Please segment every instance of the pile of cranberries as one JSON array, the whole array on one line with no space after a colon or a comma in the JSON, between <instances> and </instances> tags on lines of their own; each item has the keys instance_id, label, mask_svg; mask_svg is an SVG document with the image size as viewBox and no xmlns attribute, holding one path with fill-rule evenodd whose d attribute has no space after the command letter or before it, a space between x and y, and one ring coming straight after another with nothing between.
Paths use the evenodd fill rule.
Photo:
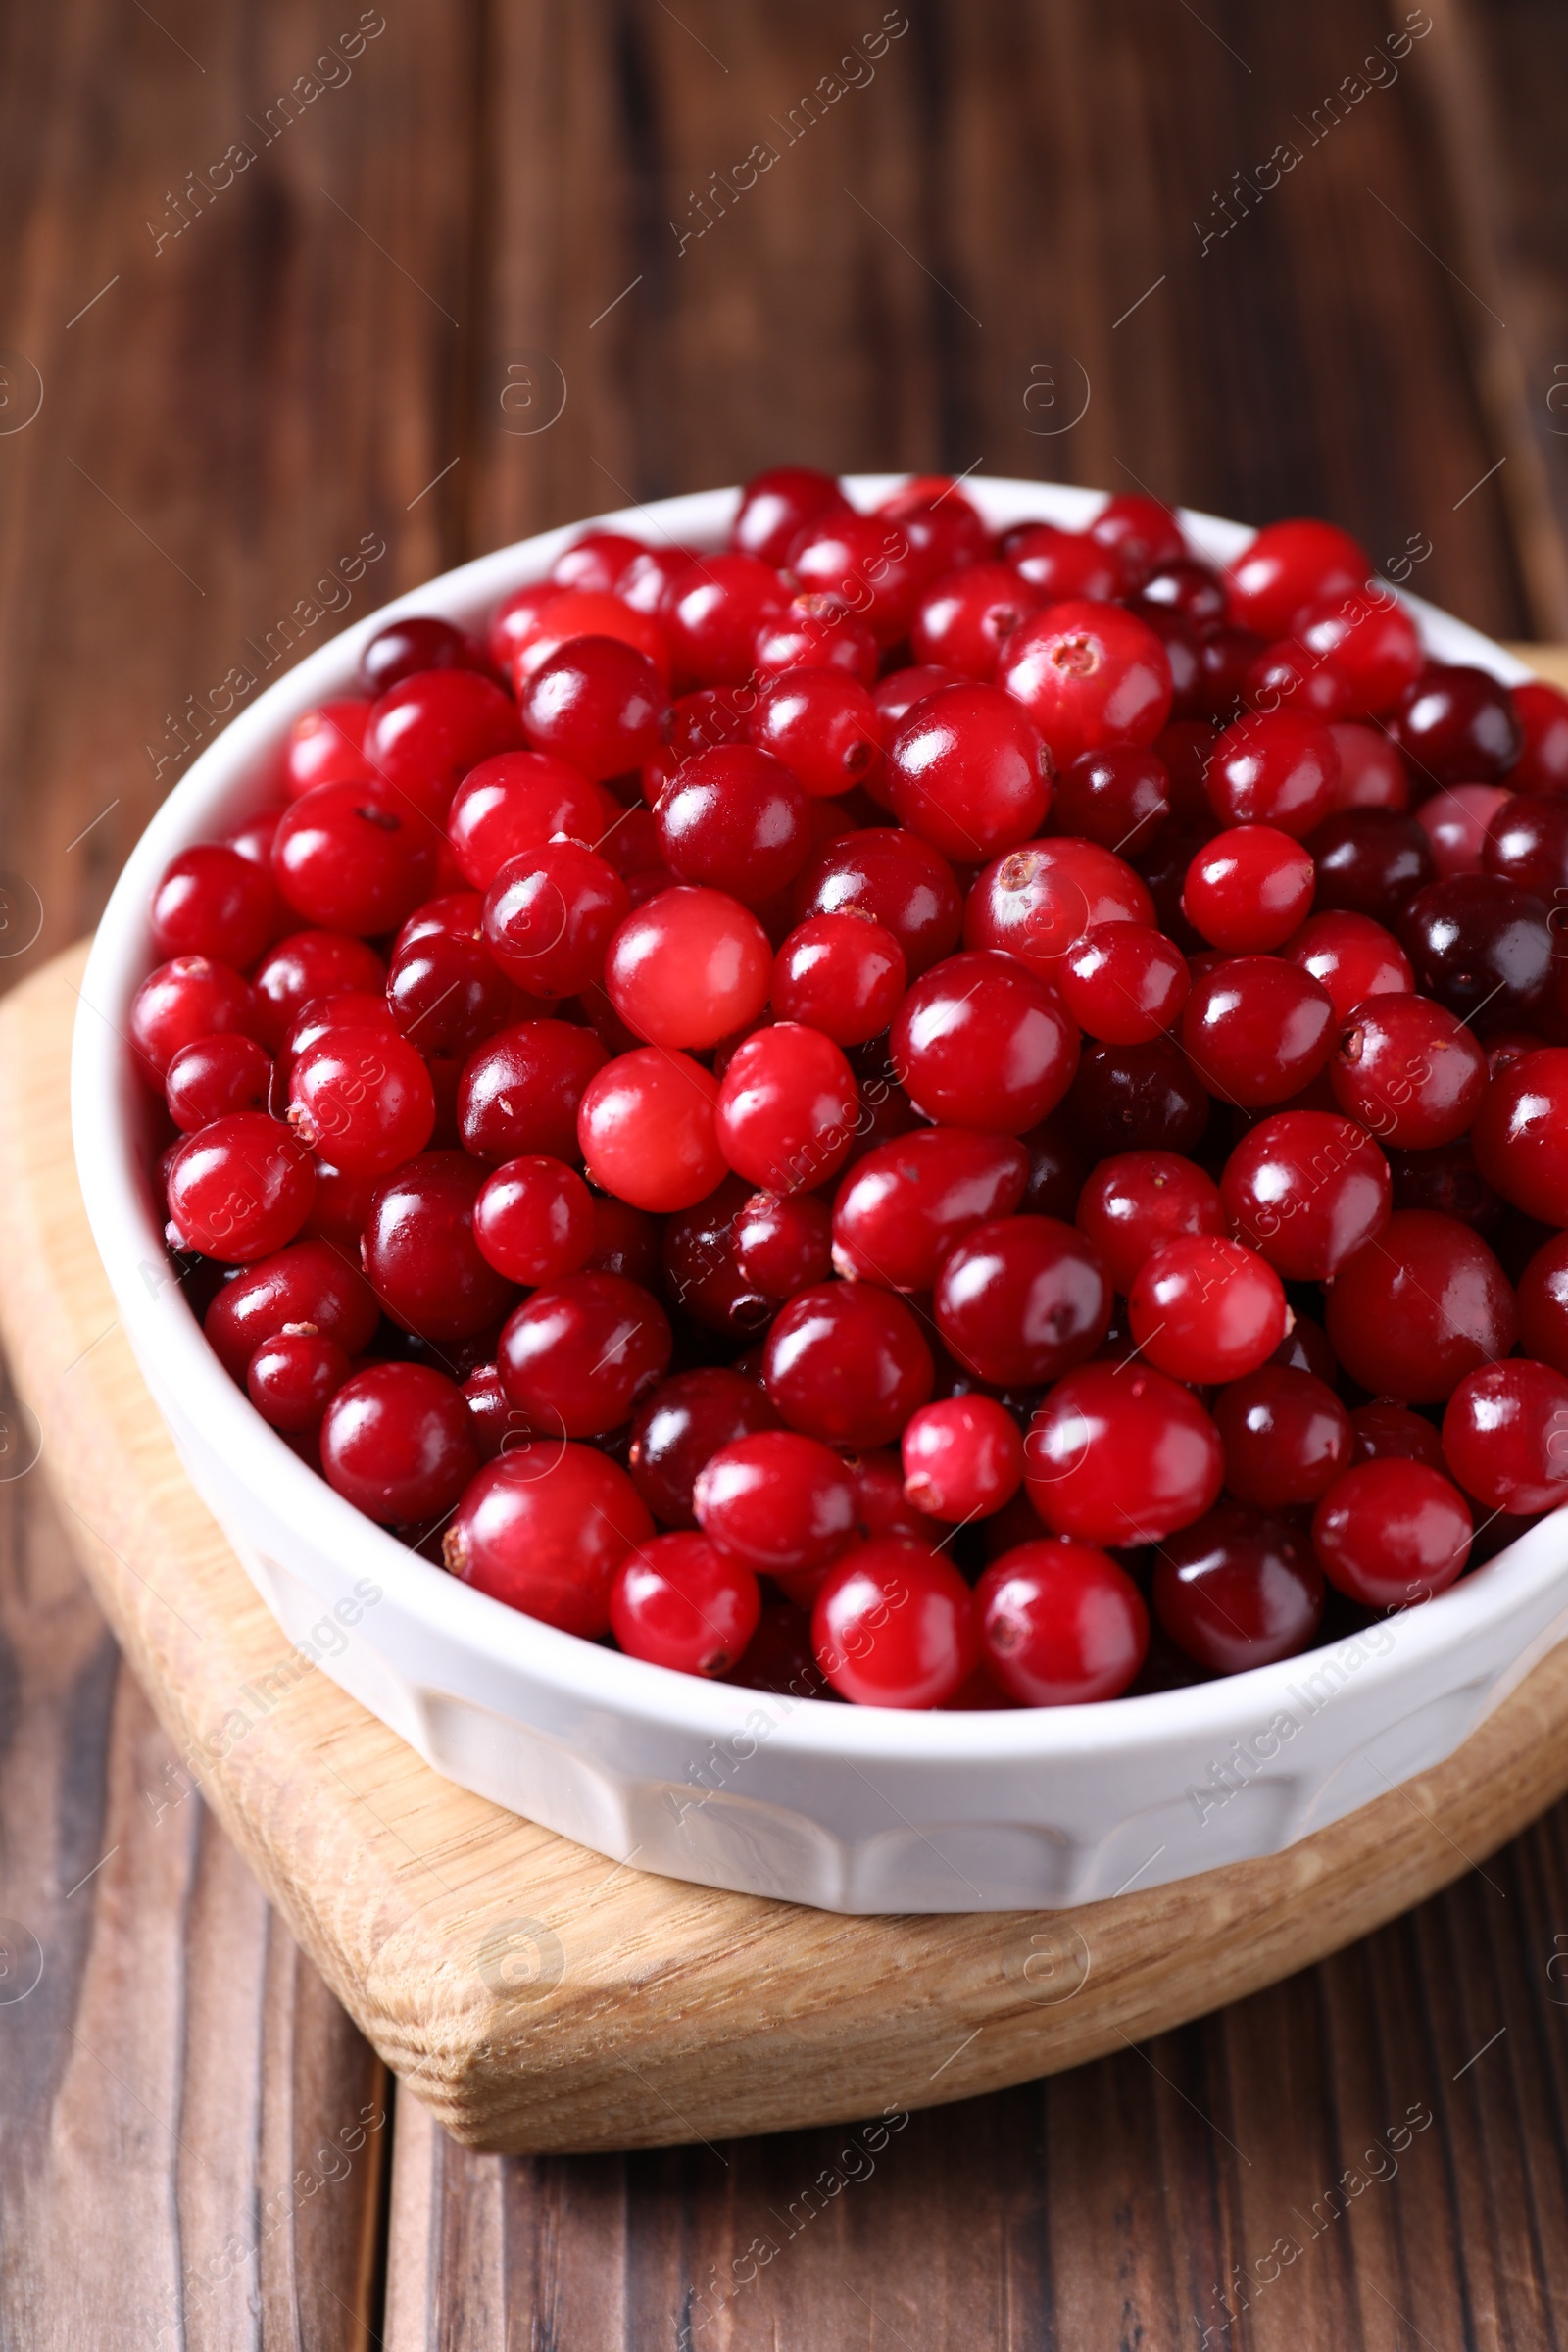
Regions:
<instances>
[{"instance_id":1,"label":"pile of cranberries","mask_svg":"<svg viewBox=\"0 0 1568 2352\"><path fill-rule=\"evenodd\" d=\"M169 866L150 910L159 962L133 1002L133 1054L168 1113L157 1167L170 1247L216 1353L261 1413L340 1494L456 1576L531 1617L662 1665L768 1690L900 1707L1052 1705L1169 1687L1268 1662L1438 1592L1568 1494L1568 985L1556 915L1568 899L1568 698L1427 660L1410 616L1341 529L1305 518L1265 527L1221 575L1151 498L1113 497L1082 534L1032 521L993 537L956 484L919 478L867 514L826 474L781 466L747 484L722 554L590 531L492 615L482 643L433 616L397 620L365 648L360 691L294 723L270 807Z\"/></svg>"}]
</instances>

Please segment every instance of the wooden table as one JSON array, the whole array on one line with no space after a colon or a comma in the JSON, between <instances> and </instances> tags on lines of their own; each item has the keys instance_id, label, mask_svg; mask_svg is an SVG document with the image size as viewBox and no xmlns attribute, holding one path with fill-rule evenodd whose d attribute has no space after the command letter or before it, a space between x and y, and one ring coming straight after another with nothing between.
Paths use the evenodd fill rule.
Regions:
<instances>
[{"instance_id":1,"label":"wooden table","mask_svg":"<svg viewBox=\"0 0 1568 2352\"><path fill-rule=\"evenodd\" d=\"M357 612L463 557L590 510L736 477L781 455L844 468L972 466L1153 490L1234 515L1331 513L1423 592L1501 636L1568 639L1568 186L1561 172L1568 18L1542 0L1241 9L1215 0L979 0L893 9L734 0L351 6L62 0L0 24L0 973L14 978L91 924L129 843L211 728L228 671L274 672ZM1042 2085L913 2118L885 2140L832 2131L624 2158L485 2159L460 2153L383 2078L203 1812L84 1592L46 1485L19 1449L0 1491L0 2342L9 2347L522 2347L1113 2346L1555 2347L1568 2281L1568 1861L1561 1809L1421 1911L1321 1968L1179 2034ZM383 545L352 589L334 567Z\"/></svg>"}]
</instances>

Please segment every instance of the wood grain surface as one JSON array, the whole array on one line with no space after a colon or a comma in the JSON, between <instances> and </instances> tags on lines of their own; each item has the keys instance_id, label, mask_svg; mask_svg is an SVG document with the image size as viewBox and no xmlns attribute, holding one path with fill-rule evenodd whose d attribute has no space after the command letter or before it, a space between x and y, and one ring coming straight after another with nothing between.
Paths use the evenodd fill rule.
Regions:
<instances>
[{"instance_id":1,"label":"wood grain surface","mask_svg":"<svg viewBox=\"0 0 1568 2352\"><path fill-rule=\"evenodd\" d=\"M1254 519L1317 508L1361 533L1381 561L1429 552L1411 583L1506 637L1568 635L1568 18L1552 0L909 0L907 29L873 62L841 64L883 22L875 1L401 0L351 58L356 0L68 0L0 12L0 976L20 977L87 928L149 812L208 728L202 705L236 664L281 666L334 621L296 615L368 533L386 544L346 612L465 556L603 506L728 479L786 454L843 466L974 465L1164 493ZM233 2237L246 2257L184 2313L190 2344L1556 2347L1567 2259L1568 2091L1556 1938L1568 1934L1568 1856L1559 1812L1399 1925L1225 2014L1033 2087L917 2117L874 2158L875 2174L829 2195L743 2291L714 2302L736 2257L825 2170L865 2172L818 2132L632 2157L498 2159L460 2152L405 2101L392 2145L396 2196L382 2290L364 2152L314 2211L266 2235L257 2218L289 2175L277 2134L315 2146L379 2092L372 2065L192 1797L153 1819L81 1886L172 1757L122 1675L70 1561L43 1481L30 1472L0 1491L0 1915L42 1921L65 1957L24 2002L0 2003L0 2341L139 2347L156 2337L192 2250L202 2262ZM1365 2157L1412 2101L1435 2116L1404 2152ZM1348 2167L1360 2185L1309 2239L1300 2219ZM337 42L340 61L296 115L277 101ZM738 197L714 182L770 142L777 161ZM248 140L255 159L222 189L183 199ZM1283 141L1302 150L1276 189L1257 172ZM1303 2249L1264 2284L1274 2239L1294 2231ZM803 128L822 75L844 92Z\"/></svg>"}]
</instances>

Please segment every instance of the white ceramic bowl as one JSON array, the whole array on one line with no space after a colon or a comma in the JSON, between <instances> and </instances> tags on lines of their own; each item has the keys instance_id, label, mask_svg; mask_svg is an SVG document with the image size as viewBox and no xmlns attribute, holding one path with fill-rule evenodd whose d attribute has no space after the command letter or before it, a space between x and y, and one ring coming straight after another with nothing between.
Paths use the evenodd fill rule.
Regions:
<instances>
[{"instance_id":1,"label":"white ceramic bowl","mask_svg":"<svg viewBox=\"0 0 1568 2352\"><path fill-rule=\"evenodd\" d=\"M269 799L280 742L296 714L351 688L362 645L395 613L421 612L477 623L509 590L544 575L580 524L480 558L362 619L296 666L231 723L172 792L132 854L103 917L86 974L71 1072L76 1157L87 1209L133 1349L190 1473L289 1639L448 1777L613 1859L709 1885L851 1912L939 1912L1074 1905L1278 1850L1446 1757L1568 1628L1568 1511L1543 1522L1446 1595L1327 1650L1168 1693L1054 1710L911 1714L772 1697L666 1672L553 1630L446 1576L361 1515L289 1451L221 1370L169 1272L145 1163L146 1100L122 1040L131 997L154 958L147 910L155 881L175 852L242 818ZM737 495L724 489L596 519L654 539L712 548L722 544ZM972 478L965 487L993 527L1035 516L1082 527L1102 495L1070 487ZM1409 598L1432 653L1518 680L1521 664L1468 627ZM1250 535L1242 525L1188 512L1182 523L1203 554L1226 561ZM899 477L858 477L848 486L858 504L872 505ZM359 1620L341 1649L336 1607Z\"/></svg>"}]
</instances>

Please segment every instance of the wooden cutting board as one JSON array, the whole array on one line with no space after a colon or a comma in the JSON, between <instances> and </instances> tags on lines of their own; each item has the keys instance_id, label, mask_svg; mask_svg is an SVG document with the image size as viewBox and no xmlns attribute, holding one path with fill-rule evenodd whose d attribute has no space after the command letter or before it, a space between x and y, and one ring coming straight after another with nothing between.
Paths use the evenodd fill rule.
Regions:
<instances>
[{"instance_id":1,"label":"wooden cutting board","mask_svg":"<svg viewBox=\"0 0 1568 2352\"><path fill-rule=\"evenodd\" d=\"M486 2151L587 2150L704 2140L948 2102L1068 2067L1245 1995L1352 1940L1482 1861L1568 1787L1568 1644L1549 1655L1449 1761L1279 1856L1068 1912L856 1919L691 1886L611 1863L451 1785L289 1646L185 1476L131 1356L84 1218L70 1145L66 1074L84 948L42 968L0 1006L0 1196L7 1209L0 1326L23 1400L0 1430L0 1462L49 1480L105 1611L180 1754L201 1756L199 1786L292 1930L376 2049L461 2141ZM249 1726L217 1763L202 1743L239 1705ZM189 1799L196 1771L170 1782L170 1805Z\"/></svg>"}]
</instances>

